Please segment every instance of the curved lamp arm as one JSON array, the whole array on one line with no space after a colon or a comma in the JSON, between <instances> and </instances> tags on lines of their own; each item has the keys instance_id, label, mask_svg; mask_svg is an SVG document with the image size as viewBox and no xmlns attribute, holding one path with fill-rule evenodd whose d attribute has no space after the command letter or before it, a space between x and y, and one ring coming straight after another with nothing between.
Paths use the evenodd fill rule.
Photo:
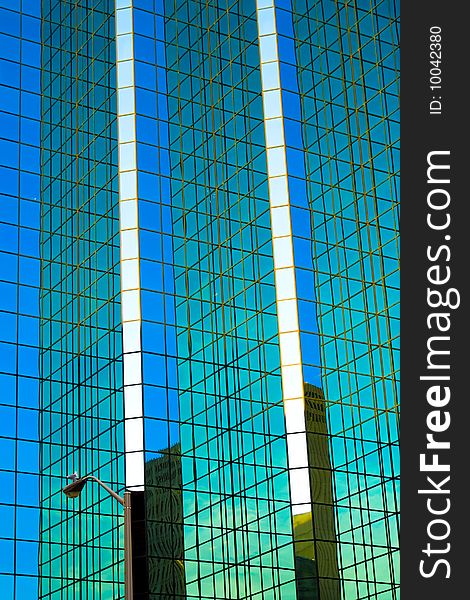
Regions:
<instances>
[{"instance_id":1,"label":"curved lamp arm","mask_svg":"<svg viewBox=\"0 0 470 600\"><path fill-rule=\"evenodd\" d=\"M103 482L96 477L92 475L88 475L81 479L90 480L92 480L96 482L102 487L114 498L122 505L124 506L124 499L115 492L110 488Z\"/></svg>"},{"instance_id":2,"label":"curved lamp arm","mask_svg":"<svg viewBox=\"0 0 470 600\"><path fill-rule=\"evenodd\" d=\"M66 496L70 498L74 498L78 496L82 490L88 480L92 480L96 482L107 491L109 495L116 499L120 504L124 506L125 504L124 498L120 496L104 483L96 477L92 475L87 475L87 476L76 478L71 483L64 487L62 491Z\"/></svg>"}]
</instances>

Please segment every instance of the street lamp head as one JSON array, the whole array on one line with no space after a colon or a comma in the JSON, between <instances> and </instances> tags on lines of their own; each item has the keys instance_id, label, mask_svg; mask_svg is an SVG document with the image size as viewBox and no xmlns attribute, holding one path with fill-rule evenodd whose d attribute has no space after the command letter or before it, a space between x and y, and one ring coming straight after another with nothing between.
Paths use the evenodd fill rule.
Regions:
<instances>
[{"instance_id":1,"label":"street lamp head","mask_svg":"<svg viewBox=\"0 0 470 600\"><path fill-rule=\"evenodd\" d=\"M63 493L69 498L75 498L79 496L84 487L86 483L86 478L75 478L72 482L63 488Z\"/></svg>"},{"instance_id":2,"label":"street lamp head","mask_svg":"<svg viewBox=\"0 0 470 600\"><path fill-rule=\"evenodd\" d=\"M125 504L124 498L120 496L103 482L93 475L87 475L83 477L78 477L78 474L76 472L66 477L72 481L72 482L64 487L62 490L65 495L69 498L75 498L79 496L85 485L88 480L91 480L96 482L103 488L114 498L122 505L124 506Z\"/></svg>"}]
</instances>

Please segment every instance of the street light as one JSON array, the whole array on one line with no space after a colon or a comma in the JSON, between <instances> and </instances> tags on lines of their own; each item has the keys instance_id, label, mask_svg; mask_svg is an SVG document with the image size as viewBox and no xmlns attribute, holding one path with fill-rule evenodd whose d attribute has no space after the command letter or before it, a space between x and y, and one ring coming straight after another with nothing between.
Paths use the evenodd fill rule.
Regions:
<instances>
[{"instance_id":1,"label":"street light","mask_svg":"<svg viewBox=\"0 0 470 600\"><path fill-rule=\"evenodd\" d=\"M62 490L67 497L73 499L79 496L87 481L91 480L96 482L124 507L124 526L125 530L124 545L125 581L125 600L133 600L132 560L131 513L131 491L126 491L123 497L120 496L99 479L91 474L80 478L76 472L66 477L72 480L71 484L66 485Z\"/></svg>"}]
</instances>

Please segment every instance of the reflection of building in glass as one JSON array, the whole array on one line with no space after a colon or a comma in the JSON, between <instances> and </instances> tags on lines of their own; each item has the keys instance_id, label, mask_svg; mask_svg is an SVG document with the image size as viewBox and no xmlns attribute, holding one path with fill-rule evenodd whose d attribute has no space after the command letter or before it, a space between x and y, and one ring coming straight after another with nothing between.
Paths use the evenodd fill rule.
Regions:
<instances>
[{"instance_id":1,"label":"reflection of building in glass","mask_svg":"<svg viewBox=\"0 0 470 600\"><path fill-rule=\"evenodd\" d=\"M298 588L299 600L317 597L323 600L340 600L341 596L339 579L337 539L335 529L335 515L332 485L332 477L325 398L322 389L306 382L305 387L305 413L308 457L312 498L311 511L293 516L297 575L299 579ZM303 577L312 577L312 582L302 581ZM310 576L307 561L312 561Z\"/></svg>"},{"instance_id":2,"label":"reflection of building in glass","mask_svg":"<svg viewBox=\"0 0 470 600\"><path fill-rule=\"evenodd\" d=\"M2 401L0 475L20 494L40 469L43 485L27 506L42 504L41 532L26 541L30 559L40 536L40 598L84 597L116 600L123 597L120 507L89 485L78 502L65 505L60 490L67 472L93 473L114 487L134 491L135 554L141 599L150 592L155 598L324 600L397 599L397 293L398 17L394 3L317 0L235 0L230 3L189 0L98 0L94 2L42 2L42 18L10 10L4 22L25 45L9 44L7 93L1 95L2 117L20 141L18 147L0 153L7 182L0 220L9 276L0 293L6 399L20 395L15 408ZM23 512L12 492L5 503L17 529L5 533L6 548L22 534ZM29 106L36 118L17 125L15 114ZM42 210L34 212L38 183L40 170ZM30 44L42 42L41 79L37 76L39 53ZM40 352L39 370L30 366ZM21 91L29 76L35 85ZM18 566L26 554L17 548ZM39 429L30 425L39 413Z\"/></svg>"},{"instance_id":3,"label":"reflection of building in glass","mask_svg":"<svg viewBox=\"0 0 470 600\"><path fill-rule=\"evenodd\" d=\"M161 456L150 460L145 463L146 494L145 494L147 529L148 570L150 599L166 597L176 599L185 597L185 583L183 557L184 553L183 536L181 473L181 454L180 445L179 442L166 450L160 451Z\"/></svg>"}]
</instances>

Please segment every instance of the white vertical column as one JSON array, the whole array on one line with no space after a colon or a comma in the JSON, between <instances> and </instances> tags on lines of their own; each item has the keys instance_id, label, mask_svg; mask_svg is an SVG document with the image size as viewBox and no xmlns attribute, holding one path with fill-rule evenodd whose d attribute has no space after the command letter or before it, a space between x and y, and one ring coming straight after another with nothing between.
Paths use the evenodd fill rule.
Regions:
<instances>
[{"instance_id":1,"label":"white vertical column","mask_svg":"<svg viewBox=\"0 0 470 600\"><path fill-rule=\"evenodd\" d=\"M123 335L124 392L126 484L126 488L143 489L144 482L143 392L142 387L142 352L141 333L142 325L140 283L140 267L136 146L135 90L134 79L134 40L133 31L132 0L116 0L115 20L116 24L118 131L119 202L121 291Z\"/></svg>"},{"instance_id":2,"label":"white vertical column","mask_svg":"<svg viewBox=\"0 0 470 600\"><path fill-rule=\"evenodd\" d=\"M304 384L303 377L293 244L285 137L284 118L281 91L279 54L274 0L257 0L257 10L266 146L274 264L283 396L286 427L292 514L299 514L311 511L311 497L305 416Z\"/></svg>"}]
</instances>

